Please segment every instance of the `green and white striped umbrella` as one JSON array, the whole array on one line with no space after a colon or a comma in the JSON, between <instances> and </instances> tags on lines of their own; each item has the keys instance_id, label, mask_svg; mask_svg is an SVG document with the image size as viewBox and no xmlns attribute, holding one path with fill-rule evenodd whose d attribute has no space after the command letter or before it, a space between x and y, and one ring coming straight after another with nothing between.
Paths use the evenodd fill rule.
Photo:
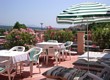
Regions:
<instances>
[{"instance_id":1,"label":"green and white striped umbrella","mask_svg":"<svg viewBox=\"0 0 110 80\"><path fill-rule=\"evenodd\" d=\"M57 16L57 23L70 24L76 24L87 23L98 22L96 23L101 22L106 22L110 21L110 6L106 6L105 4L96 3L92 3L86 2L88 3L83 3L75 5L74 5L63 11Z\"/></svg>"},{"instance_id":2,"label":"green and white striped umbrella","mask_svg":"<svg viewBox=\"0 0 110 80\"><path fill-rule=\"evenodd\" d=\"M74 5L63 11L58 15L56 19L57 23L68 24L87 24L87 34L88 32L88 24L95 22L95 23L106 22L110 22L110 6L105 6L107 5L99 3L85 2L87 3L83 3L75 5ZM88 53L87 57L88 55L88 62L89 60L89 48L87 48ZM89 69L89 63L88 65L88 71ZM87 39L88 41L88 36Z\"/></svg>"}]
</instances>

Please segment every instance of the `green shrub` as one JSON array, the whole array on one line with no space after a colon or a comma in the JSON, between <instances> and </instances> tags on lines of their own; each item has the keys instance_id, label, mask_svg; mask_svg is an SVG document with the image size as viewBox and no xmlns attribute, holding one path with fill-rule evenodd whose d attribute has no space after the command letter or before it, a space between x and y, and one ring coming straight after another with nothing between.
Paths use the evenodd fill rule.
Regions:
<instances>
[{"instance_id":1,"label":"green shrub","mask_svg":"<svg viewBox=\"0 0 110 80\"><path fill-rule=\"evenodd\" d=\"M73 41L73 39L74 35L73 35L71 30L60 30L48 29L45 33L44 35L45 41L53 39L51 40L58 40L58 42L64 42L69 41Z\"/></svg>"},{"instance_id":2,"label":"green shrub","mask_svg":"<svg viewBox=\"0 0 110 80\"><path fill-rule=\"evenodd\" d=\"M37 41L37 36L35 34L34 30L27 28L28 29L24 29L20 28L22 29L14 29L8 33L7 32L6 38L7 42L6 40L5 46L6 48L10 48L14 46L25 46L28 50L28 46L31 45L35 45Z\"/></svg>"},{"instance_id":3,"label":"green shrub","mask_svg":"<svg viewBox=\"0 0 110 80\"><path fill-rule=\"evenodd\" d=\"M98 29L91 31L93 32L92 35L93 42L100 46L101 49L108 48L110 48L110 28L96 28Z\"/></svg>"}]
</instances>

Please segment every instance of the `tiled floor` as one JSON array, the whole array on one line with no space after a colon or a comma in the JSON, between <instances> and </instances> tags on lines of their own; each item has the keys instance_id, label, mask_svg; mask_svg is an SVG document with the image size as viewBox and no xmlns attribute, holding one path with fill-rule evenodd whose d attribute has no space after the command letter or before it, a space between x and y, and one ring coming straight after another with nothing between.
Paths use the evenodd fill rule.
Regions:
<instances>
[{"instance_id":1,"label":"tiled floor","mask_svg":"<svg viewBox=\"0 0 110 80\"><path fill-rule=\"evenodd\" d=\"M55 62L51 57L49 60L49 64L47 65L45 65L45 61L44 63L43 58L40 58L40 63L41 61L40 66L41 71L40 75L39 72L38 68L36 68L35 64L34 66L33 73L33 77L30 77L29 70L30 72L29 66L25 66L23 71L21 75L20 77L20 75L16 75L14 79L15 80L45 80L45 78L46 77L42 76L42 73L49 69L53 67L55 63L53 62ZM69 56L68 56L65 61L61 61L61 64L60 62L59 66L72 67L73 67L72 63L77 60L77 56L73 55L72 54L71 59L71 61ZM0 80L8 80L8 77L4 76L0 76Z\"/></svg>"}]
</instances>

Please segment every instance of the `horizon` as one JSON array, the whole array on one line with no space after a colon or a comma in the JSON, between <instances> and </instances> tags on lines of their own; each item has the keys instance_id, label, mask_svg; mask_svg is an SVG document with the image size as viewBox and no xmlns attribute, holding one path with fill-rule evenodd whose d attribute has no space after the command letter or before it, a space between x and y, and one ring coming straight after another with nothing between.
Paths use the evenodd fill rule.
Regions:
<instances>
[{"instance_id":1,"label":"horizon","mask_svg":"<svg viewBox=\"0 0 110 80\"><path fill-rule=\"evenodd\" d=\"M13 27L14 25L13 26L9 25L0 25L0 29L9 29ZM26 26L28 28L39 29L43 28L41 29L47 29L47 27L35 26ZM61 27L52 27L58 29L64 29ZM66 28L68 28L67 26Z\"/></svg>"},{"instance_id":2,"label":"horizon","mask_svg":"<svg viewBox=\"0 0 110 80\"><path fill-rule=\"evenodd\" d=\"M4 25L13 26L17 21L21 23L21 24L25 24L27 26L38 26L42 27L41 26L45 27L50 26L57 28L66 28L71 26L73 25L63 24L58 24L56 21L56 19L57 15L58 15L64 10L73 5L79 4L82 3L87 2L87 0L79 0L75 1L69 0L68 1L62 0L58 1L60 0L51 1L53 0L45 0L47 1L41 0L40 1L34 0L0 0L0 12L1 10L0 19L0 25ZM89 2L97 2L108 5L108 6L110 5L110 1L106 0L102 1L103 0L89 0ZM43 23L42 25L40 24Z\"/></svg>"}]
</instances>

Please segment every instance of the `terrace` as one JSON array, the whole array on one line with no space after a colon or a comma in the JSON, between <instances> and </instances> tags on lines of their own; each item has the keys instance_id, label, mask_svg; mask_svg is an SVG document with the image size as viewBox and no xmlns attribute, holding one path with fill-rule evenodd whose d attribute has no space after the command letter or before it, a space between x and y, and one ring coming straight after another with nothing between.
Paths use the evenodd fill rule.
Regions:
<instances>
[{"instance_id":1,"label":"terrace","mask_svg":"<svg viewBox=\"0 0 110 80\"><path fill-rule=\"evenodd\" d=\"M49 63L47 66L46 63L43 58L43 56L41 56L40 59L40 65L41 73L39 73L39 71L38 66L37 68L35 64L33 67L33 73L31 78L30 75L30 66L25 64L24 65L21 75L19 74L21 73L16 74L13 80L50 80L52 79L48 79L41 74L48 70L56 66L54 65L56 64L54 59L51 57L49 59ZM61 63L58 64L58 66L62 66L68 68L74 68L72 69L77 68L79 68L83 70L83 69L85 70L89 69L87 67L88 67L86 62L86 66L84 67L85 66L81 64L83 64L83 59L82 61L80 65L80 66L77 67L77 64L75 64L73 65L74 62L77 62L78 58L79 60L80 55L71 55L71 60L69 55L68 54L67 57L64 61L62 60L61 59ZM94 70L93 71L95 70L98 71L103 70L102 66L103 68L103 65L100 67L100 65L94 64L92 62L92 65L91 64L90 62L90 66L94 66L96 65L99 66L97 69L97 67L93 68L95 67L89 67L90 70ZM0 79L3 80L8 80L8 78L9 77L5 76L0 75ZM108 64L110 65L110 61ZM92 58L90 61L93 60ZM94 51L93 53L95 53ZM55 80L57 80L56 78Z\"/></svg>"},{"instance_id":2,"label":"terrace","mask_svg":"<svg viewBox=\"0 0 110 80\"><path fill-rule=\"evenodd\" d=\"M47 66L46 61L44 61L42 55L40 58L40 64L41 72L39 75L39 69L34 65L32 77L30 77L30 66L28 65L24 65L24 70L23 68L21 76L20 74L18 74L16 75L14 79L15 80L46 80L46 77L43 76L42 73L54 67L55 65L55 60L54 60L51 58L49 58L49 61ZM69 41L73 41L73 39L71 40L67 40L70 39L72 38L70 37L64 35L68 34L70 35L71 33L71 31L65 30L64 31L62 30L51 30L53 29L47 30L47 32L46 34L48 34L50 37L47 36L45 41L44 39L44 34L42 31L41 33L39 32L34 33L34 31L29 29L23 30L23 29L15 31L17 30L15 30L14 29L12 30L16 32L14 33L18 32L19 33L20 30L20 32L23 31L27 31L25 30L29 31L29 32L28 36L30 34L35 35L36 33L36 37L38 37L36 38L38 42L36 43L38 43L49 40L49 38L54 39L55 36L55 40L58 40L58 43L63 42ZM84 38L85 33L84 31L81 31L77 32L77 46L76 44L71 46L73 46L73 51L74 50L78 51L77 52L77 55L72 55L71 57L71 61L68 54L67 59L66 57L65 61L62 60L60 64L57 65L60 66L61 66L69 68L73 68L75 66L72 63L76 61L77 59L78 61L78 55L81 54L81 55L85 52L84 49L87 50L85 49L89 46L85 46L85 36ZM21 40L19 37L19 36L14 35L14 37L11 33L11 32L8 34L7 35L11 34L13 36L11 41L11 38L9 43L11 44L7 44L11 47L12 47L12 43L14 47L15 46L17 45L15 44L18 44L19 41L20 45L21 44L19 40ZM5 80L9 79L6 77L8 76L1 76L0 74L0 79ZM93 48L98 49L94 51L99 51L99 47L97 48L97 46L92 46ZM30 39L28 43L35 44L33 40L33 43L30 43L32 42L30 41L35 39ZM13 44L12 40L15 40L16 43L14 44ZM57 34L58 33L60 33L65 34L63 35ZM21 35L23 34L19 34L21 37L21 38L25 36L23 36ZM60 38L60 40L58 36L62 36ZM26 47L28 46L23 44L21 45L24 45ZM52 33L48 33L50 30L51 32ZM26 40L23 41L27 42L27 38ZM75 35L71 35L72 37ZM14 39L16 38L17 40ZM26 36L28 35L24 35ZM37 38L39 37L39 39ZM18 40L18 42L16 41ZM91 46L89 47L91 48ZM7 37L8 39L8 36ZM75 49L74 47L75 46Z\"/></svg>"},{"instance_id":3,"label":"terrace","mask_svg":"<svg viewBox=\"0 0 110 80\"><path fill-rule=\"evenodd\" d=\"M53 67L54 67L55 63L54 64L55 61L54 60L50 58L49 63L48 65L44 64L46 63L44 62L42 56L40 59L40 64L41 72L39 75L38 71L39 73L38 67L37 69L35 65L34 65L33 69L34 67L33 71L33 75L34 76L30 77L30 71L29 73L30 69L29 66L24 66L24 68L21 75L17 74L14 79L15 80L46 80L46 78L41 74L44 72L47 70L48 70ZM72 69L73 65L71 64L77 60L77 56L76 55L72 55L71 57L71 61L69 58L69 55L65 61L61 61L61 63L57 65L66 67L70 68L71 67ZM3 80L7 80L8 78L9 77L5 76L0 75L0 79Z\"/></svg>"}]
</instances>

